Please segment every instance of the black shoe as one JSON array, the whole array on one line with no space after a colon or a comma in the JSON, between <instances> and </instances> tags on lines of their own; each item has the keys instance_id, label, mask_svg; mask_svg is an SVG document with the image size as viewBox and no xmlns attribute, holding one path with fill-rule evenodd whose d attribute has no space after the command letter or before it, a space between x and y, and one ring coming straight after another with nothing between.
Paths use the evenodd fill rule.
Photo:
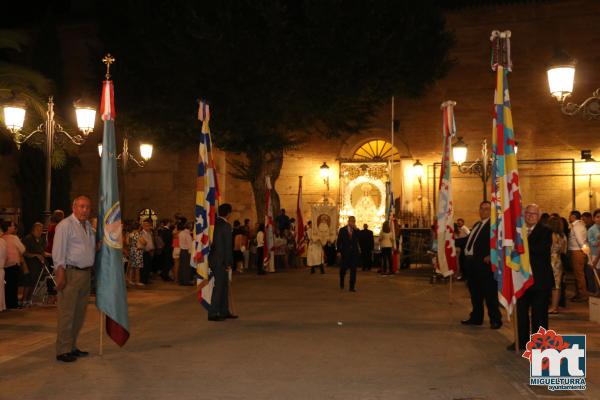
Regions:
<instances>
[{"instance_id":1,"label":"black shoe","mask_svg":"<svg viewBox=\"0 0 600 400\"><path fill-rule=\"evenodd\" d=\"M240 317L237 315L231 314L231 313L227 315L226 314L225 319L236 319Z\"/></svg>"},{"instance_id":2,"label":"black shoe","mask_svg":"<svg viewBox=\"0 0 600 400\"><path fill-rule=\"evenodd\" d=\"M490 323L490 328L494 330L500 329L502 326L502 322L493 322L495 323Z\"/></svg>"},{"instance_id":3,"label":"black shoe","mask_svg":"<svg viewBox=\"0 0 600 400\"><path fill-rule=\"evenodd\" d=\"M56 360L58 361L67 362L65 363L73 362L77 360L77 357L73 355L70 353L64 353L56 356Z\"/></svg>"},{"instance_id":4,"label":"black shoe","mask_svg":"<svg viewBox=\"0 0 600 400\"><path fill-rule=\"evenodd\" d=\"M72 350L70 354L75 357L87 357L89 354L90 353L86 351L82 351L76 348L73 350Z\"/></svg>"},{"instance_id":5,"label":"black shoe","mask_svg":"<svg viewBox=\"0 0 600 400\"><path fill-rule=\"evenodd\" d=\"M469 318L470 319L462 320L461 319L461 324L466 325L478 325L476 326L482 325L482 322L477 322Z\"/></svg>"},{"instance_id":6,"label":"black shoe","mask_svg":"<svg viewBox=\"0 0 600 400\"><path fill-rule=\"evenodd\" d=\"M356 292L356 289L352 288L348 290L351 292Z\"/></svg>"},{"instance_id":7,"label":"black shoe","mask_svg":"<svg viewBox=\"0 0 600 400\"><path fill-rule=\"evenodd\" d=\"M209 316L208 319L208 321L224 321L225 319L224 317L218 316Z\"/></svg>"}]
</instances>

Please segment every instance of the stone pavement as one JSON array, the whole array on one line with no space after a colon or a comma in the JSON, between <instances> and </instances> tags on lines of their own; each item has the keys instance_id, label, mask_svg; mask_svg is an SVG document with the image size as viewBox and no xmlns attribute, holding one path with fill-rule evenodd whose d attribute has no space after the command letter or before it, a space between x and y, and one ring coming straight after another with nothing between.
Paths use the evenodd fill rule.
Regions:
<instances>
[{"instance_id":1,"label":"stone pavement","mask_svg":"<svg viewBox=\"0 0 600 400\"><path fill-rule=\"evenodd\" d=\"M512 341L512 331L508 323L499 331L490 330L487 324L481 327L463 327L459 322L469 312L467 292L463 283L454 283L452 305L447 284L430 285L426 269L405 271L393 277L383 277L371 272L358 274L357 293L341 292L337 286L337 269L330 267L325 275L311 275L305 270L291 270L259 277L253 274L235 275L235 302L241 319L222 322L208 322L204 311L195 300L193 288L160 283L129 291L131 338L122 350L105 338L104 356L98 356L98 313L91 304L79 347L91 351L91 356L68 365L54 361L55 309L48 307L0 313L0 399L337 399L472 399L599 398L600 364L600 326L587 321L584 306L575 305L551 320L551 327L562 333L588 333L588 390L582 393L553 393L528 387L529 363L504 348Z\"/></svg>"}]
</instances>

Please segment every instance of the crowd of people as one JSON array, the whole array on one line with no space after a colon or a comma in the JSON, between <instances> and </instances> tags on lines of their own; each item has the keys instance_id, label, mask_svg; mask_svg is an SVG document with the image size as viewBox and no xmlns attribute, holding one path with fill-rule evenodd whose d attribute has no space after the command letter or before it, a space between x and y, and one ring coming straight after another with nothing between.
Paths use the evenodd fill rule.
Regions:
<instances>
[{"instance_id":1,"label":"crowd of people","mask_svg":"<svg viewBox=\"0 0 600 400\"><path fill-rule=\"evenodd\" d=\"M539 327L549 329L549 315L559 313L560 307L566 307L565 271L572 270L575 277L574 296L569 299L573 302L587 302L591 291L598 293L600 282L598 278L600 231L600 208L591 213L570 212L568 221L558 214L541 213L539 206L531 204L526 207L524 212L528 251L533 278L533 284L526 287L516 303L518 327L518 347L524 349L531 333L536 333ZM502 325L502 318L499 307L498 288L491 265L490 254L490 225L491 203L485 200L479 207L480 220L470 230L464 227L464 221L457 226L456 237L456 244L459 251L459 263L466 278L471 300L472 310L468 318L460 322L465 325L482 325L484 318L484 302L486 304L491 329L499 329ZM513 343L507 348L513 350L517 344Z\"/></svg>"},{"instance_id":2,"label":"crowd of people","mask_svg":"<svg viewBox=\"0 0 600 400\"><path fill-rule=\"evenodd\" d=\"M382 275L394 274L398 267L407 268L411 262L402 255L405 230L385 222L379 235L375 236L366 224L359 230L353 215L339 230L335 242L327 239L324 244L309 220L305 227L303 240L296 242L296 220L288 217L283 208L274 220L272 248L274 263L264 263L265 225L257 223L252 227L250 220L230 222L232 209L228 203L219 207L209 261L215 280L208 320L217 321L238 317L230 310L228 286L233 272L244 273L253 268L259 276L287 268L308 268L313 275L318 270L324 275L326 265L339 264L339 288L344 291L349 272L348 290L356 293L357 268L367 271L377 264ZM92 289L94 259L97 248L94 219L89 216L91 205L88 197L80 196L73 202L73 212L67 219L60 209L52 214L46 236L41 223L34 223L29 234L21 239L17 234L17 227L13 221L0 221L0 311L31 306L34 289L53 263L55 288L48 286L48 294L58 298L57 360L70 362L88 354L76 348L77 335L82 324L88 295ZM524 348L531 333L541 326L548 329L548 314L557 314L565 305L565 270L573 270L575 279L573 302L587 302L591 290L597 292L600 285L597 273L600 256L600 208L592 213L571 212L568 221L557 214L541 214L539 206L532 204L526 207L524 212L531 265L534 281L517 301L519 347ZM192 223L177 214L173 220L163 219L156 225L150 220L124 222L123 255L126 281L129 288L143 287L155 278L185 286L194 284L193 269L189 267L193 250ZM484 200L479 207L480 220L470 230L460 217L454 227L461 273L466 279L471 299L472 310L464 325L483 325L486 304L491 328L498 329L502 324L496 283L490 260L490 202Z\"/></svg>"}]
</instances>

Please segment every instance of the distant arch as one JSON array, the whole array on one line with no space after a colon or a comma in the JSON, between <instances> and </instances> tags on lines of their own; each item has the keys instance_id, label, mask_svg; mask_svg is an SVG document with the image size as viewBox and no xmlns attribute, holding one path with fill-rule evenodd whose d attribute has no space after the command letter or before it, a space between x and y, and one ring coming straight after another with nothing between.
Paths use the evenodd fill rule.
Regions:
<instances>
[{"instance_id":1,"label":"distant arch","mask_svg":"<svg viewBox=\"0 0 600 400\"><path fill-rule=\"evenodd\" d=\"M373 139L365 142L355 150L352 156L352 160L379 162L392 160L393 161L400 161L401 156L397 148L387 141L380 139Z\"/></svg>"}]
</instances>

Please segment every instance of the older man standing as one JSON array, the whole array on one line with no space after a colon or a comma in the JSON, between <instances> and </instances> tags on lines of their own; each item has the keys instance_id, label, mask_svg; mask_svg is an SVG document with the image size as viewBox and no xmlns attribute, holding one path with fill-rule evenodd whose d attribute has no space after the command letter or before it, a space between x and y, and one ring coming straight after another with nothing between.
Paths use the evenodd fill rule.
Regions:
<instances>
[{"instance_id":1,"label":"older man standing","mask_svg":"<svg viewBox=\"0 0 600 400\"><path fill-rule=\"evenodd\" d=\"M90 272L93 265L96 251L95 234L89 221L91 206L90 198L83 196L79 196L74 200L72 209L73 213L57 225L52 250L52 256L55 270L56 286L58 293L58 320L56 350L57 354L56 359L65 362L73 362L79 357L88 356L88 352L82 351L77 348L77 338L84 321L90 290Z\"/></svg>"},{"instance_id":2,"label":"older man standing","mask_svg":"<svg viewBox=\"0 0 600 400\"><path fill-rule=\"evenodd\" d=\"M548 330L548 312L549 300L554 283L554 278L551 261L552 232L546 225L539 223L540 217L540 207L535 204L530 204L525 209L525 221L527 230L529 255L534 280L534 284L526 290L522 296L517 300L518 332L520 349L525 349L531 334L537 332L540 326ZM515 349L515 343L508 347L509 351Z\"/></svg>"}]
</instances>

